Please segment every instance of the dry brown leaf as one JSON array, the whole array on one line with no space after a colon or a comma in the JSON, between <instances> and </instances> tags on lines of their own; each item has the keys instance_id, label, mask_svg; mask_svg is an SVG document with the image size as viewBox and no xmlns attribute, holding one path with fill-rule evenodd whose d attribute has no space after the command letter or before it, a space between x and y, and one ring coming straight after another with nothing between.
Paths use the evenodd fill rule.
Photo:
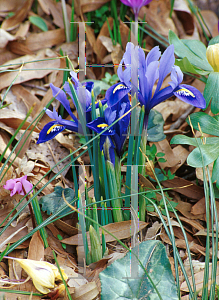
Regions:
<instances>
[{"instance_id":1,"label":"dry brown leaf","mask_svg":"<svg viewBox=\"0 0 219 300\"><path fill-rule=\"evenodd\" d=\"M162 184L164 187L171 188L179 193L188 197L189 198L199 200L203 197L204 197L204 191L202 187L198 186L191 182L182 178L175 176L175 178L171 180L167 180L162 182Z\"/></svg>"},{"instance_id":2,"label":"dry brown leaf","mask_svg":"<svg viewBox=\"0 0 219 300\"><path fill-rule=\"evenodd\" d=\"M105 56L107 53L106 49L102 44L101 40L98 38L101 36L109 37L110 36L108 28L107 22L105 22L102 27L98 36L95 44L94 45L93 50L97 55L101 63L102 61L102 60ZM108 18L109 25L112 31L113 23L113 18L111 17Z\"/></svg>"},{"instance_id":3,"label":"dry brown leaf","mask_svg":"<svg viewBox=\"0 0 219 300\"><path fill-rule=\"evenodd\" d=\"M15 35L16 39L21 39L22 37L22 39L26 37L29 31L30 26L30 22L28 21L25 22L20 24L18 29Z\"/></svg>"},{"instance_id":4,"label":"dry brown leaf","mask_svg":"<svg viewBox=\"0 0 219 300\"><path fill-rule=\"evenodd\" d=\"M60 219L56 221L55 220L54 225L58 228L63 232L70 236L77 234L78 234L78 229L61 220Z\"/></svg>"},{"instance_id":5,"label":"dry brown leaf","mask_svg":"<svg viewBox=\"0 0 219 300\"><path fill-rule=\"evenodd\" d=\"M71 294L72 299L75 300L91 300L96 299L97 295L98 297L99 292L95 282L90 282L88 283L83 285L77 288L75 288L75 290L73 294Z\"/></svg>"},{"instance_id":6,"label":"dry brown leaf","mask_svg":"<svg viewBox=\"0 0 219 300\"><path fill-rule=\"evenodd\" d=\"M0 28L0 48L4 48L7 44L9 41L13 41L15 38L15 37L4 30L5 29Z\"/></svg>"},{"instance_id":7,"label":"dry brown leaf","mask_svg":"<svg viewBox=\"0 0 219 300\"><path fill-rule=\"evenodd\" d=\"M5 150L10 140L10 138L5 132L1 132L0 137L0 154L2 154ZM20 158L18 157L16 157L15 153L10 154L12 153L11 152L10 147L9 147L6 152L4 156L5 160L6 159L11 155L9 161L9 162L13 161L13 165L17 167L18 167L18 166L20 162Z\"/></svg>"},{"instance_id":8,"label":"dry brown leaf","mask_svg":"<svg viewBox=\"0 0 219 300\"><path fill-rule=\"evenodd\" d=\"M198 295L201 295L202 290L203 286L204 272L204 270L201 270L201 271L195 274L194 276L196 285L196 289L198 293ZM185 292L189 292L187 285L185 280L181 285L180 290ZM209 270L209 275L208 290L210 290L211 282L211 278L212 266L210 263ZM216 282L217 286L219 283L219 262L217 265ZM192 286L192 277L189 277L189 281Z\"/></svg>"},{"instance_id":9,"label":"dry brown leaf","mask_svg":"<svg viewBox=\"0 0 219 300\"><path fill-rule=\"evenodd\" d=\"M186 202L178 200L177 210L183 214L183 215L189 219L203 219L203 214L198 215L194 215L191 213L192 205L191 203Z\"/></svg>"},{"instance_id":10,"label":"dry brown leaf","mask_svg":"<svg viewBox=\"0 0 219 300\"><path fill-rule=\"evenodd\" d=\"M60 29L50 30L45 32L37 33L32 33L23 41L13 41L9 43L9 49L13 52L17 54L22 54L24 53L24 49L26 49L27 53L32 52L38 51L38 50L46 48L50 48L55 45L61 44L61 43L65 42L65 34L64 29Z\"/></svg>"},{"instance_id":11,"label":"dry brown leaf","mask_svg":"<svg viewBox=\"0 0 219 300\"><path fill-rule=\"evenodd\" d=\"M119 239L123 239L131 237L130 236L130 225L131 225L130 221L125 221L121 222L113 223L103 226L103 227L109 231ZM82 234L79 234L62 240L62 242L71 245L83 245L83 243ZM115 241L115 238L105 232L105 238L106 242L110 242ZM139 231L140 231L148 225L148 223L141 221L139 221ZM88 244L90 244L90 237L88 231L87 234ZM102 229L100 227L99 231L101 236Z\"/></svg>"},{"instance_id":12,"label":"dry brown leaf","mask_svg":"<svg viewBox=\"0 0 219 300\"><path fill-rule=\"evenodd\" d=\"M169 0L156 0L158 1L153 1L149 4L149 8L143 7L142 7L140 11L139 16L143 19L145 13L146 15L146 19L145 21L151 26L159 33L168 38L168 33L170 29L176 33L176 29L172 19L171 20L169 16L170 12L170 4Z\"/></svg>"},{"instance_id":13,"label":"dry brown leaf","mask_svg":"<svg viewBox=\"0 0 219 300\"><path fill-rule=\"evenodd\" d=\"M80 6L79 11L80 9L82 13L84 13L94 11L98 9L106 3L110 1L111 0L80 0L80 4L78 2L78 6L79 4Z\"/></svg>"},{"instance_id":14,"label":"dry brown leaf","mask_svg":"<svg viewBox=\"0 0 219 300\"><path fill-rule=\"evenodd\" d=\"M194 216L195 215L205 214L206 210L205 205L205 197L204 197L200 199L196 204L192 206L191 212Z\"/></svg>"},{"instance_id":15,"label":"dry brown leaf","mask_svg":"<svg viewBox=\"0 0 219 300\"><path fill-rule=\"evenodd\" d=\"M180 158L174 155L173 149L171 147L167 139L165 139L159 142L151 143L150 144L150 145L155 144L157 148L157 152L161 152L165 153L165 156L162 158L166 159L166 163L165 161L164 163L158 162L161 168L164 169L167 167L175 167L179 164L181 163L180 160Z\"/></svg>"},{"instance_id":16,"label":"dry brown leaf","mask_svg":"<svg viewBox=\"0 0 219 300\"><path fill-rule=\"evenodd\" d=\"M53 51L49 49L45 49L38 52L34 59L35 60L42 60L44 61L40 61L26 64L22 69L25 69L25 71L19 70L21 69L16 69L16 71L12 72L6 72L1 74L0 77L0 90L9 86L18 74L18 76L13 84L17 84L28 81L32 79L38 78L42 78L53 71L52 69L55 68L59 68L60 66L60 60L58 59L51 60L52 57L53 58L57 57ZM48 57L50 60L47 60Z\"/></svg>"},{"instance_id":17,"label":"dry brown leaf","mask_svg":"<svg viewBox=\"0 0 219 300\"><path fill-rule=\"evenodd\" d=\"M126 44L128 43L130 34L130 28L124 23L120 20L119 30L120 30L121 39L123 50L127 49L126 48ZM131 34L131 41L136 45L137 45L137 41L132 31Z\"/></svg>"},{"instance_id":18,"label":"dry brown leaf","mask_svg":"<svg viewBox=\"0 0 219 300\"><path fill-rule=\"evenodd\" d=\"M160 223L157 221L153 223L151 227L147 229L146 235L144 240L146 241L147 240L155 239L158 231L159 231L162 226L162 223Z\"/></svg>"},{"instance_id":19,"label":"dry brown leaf","mask_svg":"<svg viewBox=\"0 0 219 300\"><path fill-rule=\"evenodd\" d=\"M0 12L3 13L1 12L6 12L8 14L9 12L13 12L20 8L25 2L27 0L9 0L11 1L5 0L1 0L0 3Z\"/></svg>"},{"instance_id":20,"label":"dry brown leaf","mask_svg":"<svg viewBox=\"0 0 219 300\"><path fill-rule=\"evenodd\" d=\"M177 120L190 106L190 104L184 102L176 98L174 101L168 100L164 102L162 102L156 106L156 110L161 113L165 121L166 120L171 116L171 119L173 122Z\"/></svg>"},{"instance_id":21,"label":"dry brown leaf","mask_svg":"<svg viewBox=\"0 0 219 300\"><path fill-rule=\"evenodd\" d=\"M28 257L26 258L38 261L43 261L44 259L44 244L39 231L38 231L34 233L31 239L29 246Z\"/></svg>"},{"instance_id":22,"label":"dry brown leaf","mask_svg":"<svg viewBox=\"0 0 219 300\"><path fill-rule=\"evenodd\" d=\"M199 251L205 252L205 248L200 245L195 243L193 241L189 244L190 250L191 251L195 253L198 254L201 252ZM186 248L186 244L185 240L181 239L175 239L175 244L177 248L187 249ZM163 242L168 243L170 245L172 245L172 241L171 243L168 236L163 230L163 232L160 236Z\"/></svg>"},{"instance_id":23,"label":"dry brown leaf","mask_svg":"<svg viewBox=\"0 0 219 300\"><path fill-rule=\"evenodd\" d=\"M22 228L24 228L23 229L10 239L10 243L13 243L26 236L28 232L27 226L25 226L29 218L26 218L26 219L22 221L15 227L10 226L4 231L0 237L0 243L4 242L5 240L15 232Z\"/></svg>"},{"instance_id":24,"label":"dry brown leaf","mask_svg":"<svg viewBox=\"0 0 219 300\"><path fill-rule=\"evenodd\" d=\"M28 90L21 85L13 85L11 89L12 93L16 96L19 103L22 100L27 108L27 110L30 110L31 107L34 106L32 113L31 111L31 116L36 117L36 113L40 104L40 100L35 96Z\"/></svg>"},{"instance_id":25,"label":"dry brown leaf","mask_svg":"<svg viewBox=\"0 0 219 300\"><path fill-rule=\"evenodd\" d=\"M186 161L189 154L189 151L182 146L180 145L177 146L173 148L173 152L175 157L179 157L180 158L179 163L175 166L171 168L170 169L171 173L173 174L177 173L176 172L185 162Z\"/></svg>"},{"instance_id":26,"label":"dry brown leaf","mask_svg":"<svg viewBox=\"0 0 219 300\"><path fill-rule=\"evenodd\" d=\"M39 3L44 12L48 15L52 14L53 18L53 23L57 26L61 28L64 28L62 12L62 10L60 10L56 2L55 2L51 0L39 0Z\"/></svg>"},{"instance_id":27,"label":"dry brown leaf","mask_svg":"<svg viewBox=\"0 0 219 300\"><path fill-rule=\"evenodd\" d=\"M174 3L174 10L183 27L186 34L191 36L193 34L195 26L194 24L193 15L192 15L187 2L184 0L175 0Z\"/></svg>"},{"instance_id":28,"label":"dry brown leaf","mask_svg":"<svg viewBox=\"0 0 219 300\"><path fill-rule=\"evenodd\" d=\"M69 158L62 162L59 161L69 155L69 153L68 149L64 149L56 140L57 139L52 139L54 140L51 140L46 143L37 144L34 142L31 143L29 149L27 149L26 153L28 158L34 160L39 160L43 162L48 165L49 165L50 169L57 163L60 162L58 166L53 169L53 173L57 173L62 169L70 162L70 158ZM69 165L69 167L64 170L63 169L62 175L65 176L68 171L70 167Z\"/></svg>"},{"instance_id":29,"label":"dry brown leaf","mask_svg":"<svg viewBox=\"0 0 219 300\"><path fill-rule=\"evenodd\" d=\"M34 0L26 0L22 7L11 17L7 19L5 19L2 23L1 28L7 30L11 30L17 27L21 21L22 22L25 19L28 13L31 8L33 1Z\"/></svg>"}]
</instances>

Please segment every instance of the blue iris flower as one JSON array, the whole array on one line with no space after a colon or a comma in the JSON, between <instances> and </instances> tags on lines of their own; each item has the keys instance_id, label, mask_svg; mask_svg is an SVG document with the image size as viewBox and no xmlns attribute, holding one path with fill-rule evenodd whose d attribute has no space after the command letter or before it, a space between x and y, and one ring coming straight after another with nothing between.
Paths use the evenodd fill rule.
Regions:
<instances>
[{"instance_id":1,"label":"blue iris flower","mask_svg":"<svg viewBox=\"0 0 219 300\"><path fill-rule=\"evenodd\" d=\"M145 58L144 51L139 46L135 46L131 43L127 43L126 50L118 68L117 73L121 82L116 84L109 88L106 94L106 99L110 105L115 105L125 94L129 93L131 89L138 95L138 99L141 105L145 107L145 112L144 127L147 127L149 113L152 108L158 104L174 95L178 97L181 100L199 108L206 108L206 103L204 97L195 87L181 83L183 79L183 74L179 67L174 65L175 60L174 53L174 46L170 45L164 52L162 56L158 46L154 47ZM168 87L161 89L164 80L169 73L171 74L171 80ZM152 90L156 82L157 84L155 91Z\"/></svg>"},{"instance_id":2,"label":"blue iris flower","mask_svg":"<svg viewBox=\"0 0 219 300\"><path fill-rule=\"evenodd\" d=\"M111 125L115 120L119 119L119 121L110 128L103 133L100 137L100 151L104 150L105 158L115 164L115 155L114 148L116 151L118 156L121 157L124 144L127 136L130 119L130 112L128 112L130 109L130 104L127 94L117 103L111 107L107 107L104 112L104 117L99 117L91 122L87 124L87 127L98 133L100 133L105 129ZM125 116L122 118L120 117Z\"/></svg>"},{"instance_id":3,"label":"blue iris flower","mask_svg":"<svg viewBox=\"0 0 219 300\"><path fill-rule=\"evenodd\" d=\"M45 142L50 140L56 136L59 133L66 129L83 134L82 128L80 123L71 110L69 101L67 97L66 93L70 96L74 104L75 104L73 95L72 95L69 83L67 81L64 85L65 92L61 89L51 84L50 85L52 92L53 96L62 104L72 119L73 120L67 120L63 119L53 108L53 112L48 109L45 109L46 114L52 119L56 121L52 121L45 125L39 135L39 140L38 138L37 144ZM91 109L92 105L91 94L91 90L93 89L94 83L90 81L82 84L79 81L75 72L71 72L71 78L75 89L78 96L81 95L80 89L84 88L86 93L82 93L86 97L80 97L79 101L81 102L82 107L86 114L86 118L87 122L91 122ZM105 99L101 102L104 104L107 103ZM99 103L100 102L96 103L96 107L99 107Z\"/></svg>"},{"instance_id":4,"label":"blue iris flower","mask_svg":"<svg viewBox=\"0 0 219 300\"><path fill-rule=\"evenodd\" d=\"M63 119L62 118L56 111L53 107L53 112L48 109L45 109L46 114L52 119L55 119L55 121L52 121L45 125L41 131L39 135L39 140L38 138L37 144L42 143L48 141L52 139L59 133L66 129L70 130L74 132L78 132L78 127L79 123L78 120L71 111L70 104L64 91L56 87L52 84L50 84L50 86L52 90L53 95L64 107L73 120L72 121Z\"/></svg>"}]
</instances>

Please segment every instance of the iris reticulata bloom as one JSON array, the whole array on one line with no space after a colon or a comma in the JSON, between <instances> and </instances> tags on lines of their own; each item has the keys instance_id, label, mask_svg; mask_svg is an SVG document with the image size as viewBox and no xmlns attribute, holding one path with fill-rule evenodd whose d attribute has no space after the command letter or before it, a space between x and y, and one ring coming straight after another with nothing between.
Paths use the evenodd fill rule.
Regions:
<instances>
[{"instance_id":1,"label":"iris reticulata bloom","mask_svg":"<svg viewBox=\"0 0 219 300\"><path fill-rule=\"evenodd\" d=\"M125 94L129 93L131 89L138 95L138 99L141 105L145 107L145 115L144 126L147 127L148 117L151 109L158 104L174 95L178 97L181 100L199 108L205 108L206 104L203 95L194 87L181 83L183 79L183 74L179 67L174 65L175 60L174 53L174 46L170 45L164 52L162 56L158 46L154 47L145 58L144 52L141 48L130 43L128 43L124 55L117 72L121 82L114 85L107 91L106 98L110 103L112 105L118 102ZM162 89L162 85L164 80L170 72L171 80L168 86ZM156 90L153 93L153 88L157 82ZM125 64L125 70L123 70L123 64ZM138 81L136 85L136 77ZM138 57L138 62L136 58L136 57Z\"/></svg>"},{"instance_id":2,"label":"iris reticulata bloom","mask_svg":"<svg viewBox=\"0 0 219 300\"><path fill-rule=\"evenodd\" d=\"M42 143L52 139L59 133L66 129L75 132L83 133L81 128L80 123L74 114L72 113L69 101L67 97L66 93L70 96L74 104L74 100L68 81L64 85L65 92L61 89L51 84L50 85L53 95L64 107L72 119L73 120L65 120L57 113L55 109L53 109L53 112L48 109L45 109L46 114L52 119L55 119L55 121L52 121L45 125L39 135L39 140L38 138L37 144ZM77 78L77 74L75 72L71 72L71 77L77 94L79 91L79 89L84 88L85 90L85 95L84 100L81 96L80 102L86 114L87 121L91 121L91 91L93 87L93 82L86 82L83 84L80 83ZM105 100L103 103L107 102Z\"/></svg>"},{"instance_id":3,"label":"iris reticulata bloom","mask_svg":"<svg viewBox=\"0 0 219 300\"><path fill-rule=\"evenodd\" d=\"M105 158L111 161L114 165L115 161L115 156L114 149L115 149L119 158L122 154L122 151L127 135L130 118L130 112L128 112L130 109L130 104L127 94L122 100L118 102L118 103L111 107L107 107L104 112L104 117L99 117L91 122L87 124L87 127L98 133L100 133L118 119L120 119L114 125L104 132L102 134L100 137L100 151L104 150ZM125 116L122 118L120 117Z\"/></svg>"}]
</instances>

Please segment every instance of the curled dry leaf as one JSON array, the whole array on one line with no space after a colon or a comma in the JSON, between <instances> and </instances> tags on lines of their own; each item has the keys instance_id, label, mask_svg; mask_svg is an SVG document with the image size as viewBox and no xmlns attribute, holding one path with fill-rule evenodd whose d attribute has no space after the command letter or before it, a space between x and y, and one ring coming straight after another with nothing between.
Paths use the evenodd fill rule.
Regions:
<instances>
[{"instance_id":1,"label":"curled dry leaf","mask_svg":"<svg viewBox=\"0 0 219 300\"><path fill-rule=\"evenodd\" d=\"M11 30L17 27L26 17L28 13L31 8L33 1L34 0L26 0L20 9L16 11L15 15L9 18L4 20L2 23L1 28L7 30Z\"/></svg>"},{"instance_id":2,"label":"curled dry leaf","mask_svg":"<svg viewBox=\"0 0 219 300\"><path fill-rule=\"evenodd\" d=\"M121 222L113 223L103 226L103 227L109 231L119 239L123 239L131 237L130 236L130 221L125 221ZM79 234L63 240L62 241L62 242L70 245L83 245L83 243L82 234ZM115 241L115 238L113 237L109 234L105 232L105 238L106 242L110 242ZM148 225L148 223L141 221L139 221L139 231L140 231ZM87 231L87 234L88 244L90 244L90 237ZM101 227L99 230L101 236L102 231Z\"/></svg>"},{"instance_id":3,"label":"curled dry leaf","mask_svg":"<svg viewBox=\"0 0 219 300\"><path fill-rule=\"evenodd\" d=\"M144 14L146 14L146 19L145 21L151 26L159 33L163 35L164 37L168 38L168 34L169 30L171 30L175 32L177 31L174 24L172 18L171 20L169 16L170 10L170 1L168 0L156 0L158 1L153 1L149 4L149 8L145 7L145 6L141 8L139 15L143 20Z\"/></svg>"},{"instance_id":4,"label":"curled dry leaf","mask_svg":"<svg viewBox=\"0 0 219 300\"><path fill-rule=\"evenodd\" d=\"M57 56L52 50L48 49L45 49L38 52L37 55L33 56L31 60L28 61L34 60L36 62L26 64L26 65L21 68L21 71L19 67L13 72L5 72L0 75L0 90L7 87L11 84L17 75L16 81L13 84L17 84L31 80L31 79L42 78L53 71L54 68L59 68L60 66L60 60L58 59L50 59L52 58L56 58ZM22 69L26 69L23 72ZM21 60L22 62L22 58L20 58ZM49 58L49 60L46 59Z\"/></svg>"},{"instance_id":5,"label":"curled dry leaf","mask_svg":"<svg viewBox=\"0 0 219 300\"><path fill-rule=\"evenodd\" d=\"M196 286L196 290L198 291L198 295L201 296L202 292L204 276L204 270L202 270L200 271L194 275ZM185 281L181 284L180 289L180 290L185 292L189 292L188 287L186 281ZM210 263L209 268L209 279L208 290L210 291L211 282L212 266ZM219 282L219 263L217 263L216 283L218 286ZM189 281L192 286L192 277L189 277Z\"/></svg>"},{"instance_id":6,"label":"curled dry leaf","mask_svg":"<svg viewBox=\"0 0 219 300\"><path fill-rule=\"evenodd\" d=\"M5 29L0 28L0 48L4 48L10 40L11 41L15 39L15 37L4 30Z\"/></svg>"},{"instance_id":7,"label":"curled dry leaf","mask_svg":"<svg viewBox=\"0 0 219 300\"><path fill-rule=\"evenodd\" d=\"M65 34L64 29L60 28L61 29L50 30L45 32L37 33L33 33L29 34L27 38L23 41L13 41L9 43L9 49L14 53L19 54L23 54L26 48L27 53L32 53L41 49L48 48L50 48L55 45L65 42Z\"/></svg>"},{"instance_id":8,"label":"curled dry leaf","mask_svg":"<svg viewBox=\"0 0 219 300\"><path fill-rule=\"evenodd\" d=\"M191 36L193 34L195 26L194 24L194 20L190 10L188 4L185 0L175 0L174 3L174 10L183 27L186 34Z\"/></svg>"}]
</instances>

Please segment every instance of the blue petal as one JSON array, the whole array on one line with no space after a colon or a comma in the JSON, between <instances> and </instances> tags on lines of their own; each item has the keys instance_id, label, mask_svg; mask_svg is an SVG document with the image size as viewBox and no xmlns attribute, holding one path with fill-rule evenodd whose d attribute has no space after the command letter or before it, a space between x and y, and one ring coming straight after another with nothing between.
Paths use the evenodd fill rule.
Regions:
<instances>
[{"instance_id":1,"label":"blue petal","mask_svg":"<svg viewBox=\"0 0 219 300\"><path fill-rule=\"evenodd\" d=\"M172 67L173 67L175 61L174 52L174 46L172 45L170 45L164 52L160 60L159 73L159 78L157 86L155 93L155 94L159 91L166 76L172 71Z\"/></svg>"},{"instance_id":2,"label":"blue petal","mask_svg":"<svg viewBox=\"0 0 219 300\"><path fill-rule=\"evenodd\" d=\"M183 78L183 74L181 70L178 66L174 66L172 69L171 74L171 80L173 81L169 82L169 85L174 89L182 82Z\"/></svg>"},{"instance_id":3,"label":"blue petal","mask_svg":"<svg viewBox=\"0 0 219 300\"><path fill-rule=\"evenodd\" d=\"M112 111L110 107L107 107L104 112L105 119L107 124L110 125L115 121L117 112L116 110Z\"/></svg>"},{"instance_id":4,"label":"blue petal","mask_svg":"<svg viewBox=\"0 0 219 300\"><path fill-rule=\"evenodd\" d=\"M150 101L150 104L148 108L145 108L145 113L149 114L150 110L155 106L171 97L172 95L173 97L173 88L170 86L167 87L161 90L157 93L156 94Z\"/></svg>"},{"instance_id":5,"label":"blue petal","mask_svg":"<svg viewBox=\"0 0 219 300\"><path fill-rule=\"evenodd\" d=\"M146 68L151 62L155 61L158 61L161 55L161 53L159 49L159 46L157 46L152 49L151 50L148 54L146 58Z\"/></svg>"},{"instance_id":6,"label":"blue petal","mask_svg":"<svg viewBox=\"0 0 219 300\"><path fill-rule=\"evenodd\" d=\"M47 124L46 124L39 134L39 138L37 142L37 144L41 143L46 142L54 138L58 133L62 132L65 128L65 126L57 124L57 122L56 121L52 121Z\"/></svg>"},{"instance_id":7,"label":"blue petal","mask_svg":"<svg viewBox=\"0 0 219 300\"><path fill-rule=\"evenodd\" d=\"M108 106L112 107L113 106L119 102L123 97L129 93L131 88L127 86L123 83L120 82L110 87L106 92L105 98L106 98Z\"/></svg>"},{"instance_id":8,"label":"blue petal","mask_svg":"<svg viewBox=\"0 0 219 300\"><path fill-rule=\"evenodd\" d=\"M87 124L87 127L98 133L100 133L109 126L106 122L105 119L105 118L98 117L98 118ZM105 131L102 135L114 135L114 130L110 128L110 129Z\"/></svg>"},{"instance_id":9,"label":"blue petal","mask_svg":"<svg viewBox=\"0 0 219 300\"><path fill-rule=\"evenodd\" d=\"M77 73L73 71L70 72L70 73L72 81L76 90L77 90L80 83L77 76Z\"/></svg>"},{"instance_id":10,"label":"blue petal","mask_svg":"<svg viewBox=\"0 0 219 300\"><path fill-rule=\"evenodd\" d=\"M181 100L192 105L203 109L206 107L206 103L204 98L201 92L194 87L189 85L183 84L181 84L173 91L174 95L178 97Z\"/></svg>"},{"instance_id":11,"label":"blue petal","mask_svg":"<svg viewBox=\"0 0 219 300\"><path fill-rule=\"evenodd\" d=\"M84 86L85 86L86 89L90 92L91 92L94 86L94 82L90 81L87 81L81 84Z\"/></svg>"},{"instance_id":12,"label":"blue petal","mask_svg":"<svg viewBox=\"0 0 219 300\"><path fill-rule=\"evenodd\" d=\"M51 82L50 86L52 90L53 96L54 97L62 104L68 113L72 118L72 119L76 121L77 119L73 114L71 110L69 102L66 95L64 91L57 87L55 87Z\"/></svg>"}]
</instances>

